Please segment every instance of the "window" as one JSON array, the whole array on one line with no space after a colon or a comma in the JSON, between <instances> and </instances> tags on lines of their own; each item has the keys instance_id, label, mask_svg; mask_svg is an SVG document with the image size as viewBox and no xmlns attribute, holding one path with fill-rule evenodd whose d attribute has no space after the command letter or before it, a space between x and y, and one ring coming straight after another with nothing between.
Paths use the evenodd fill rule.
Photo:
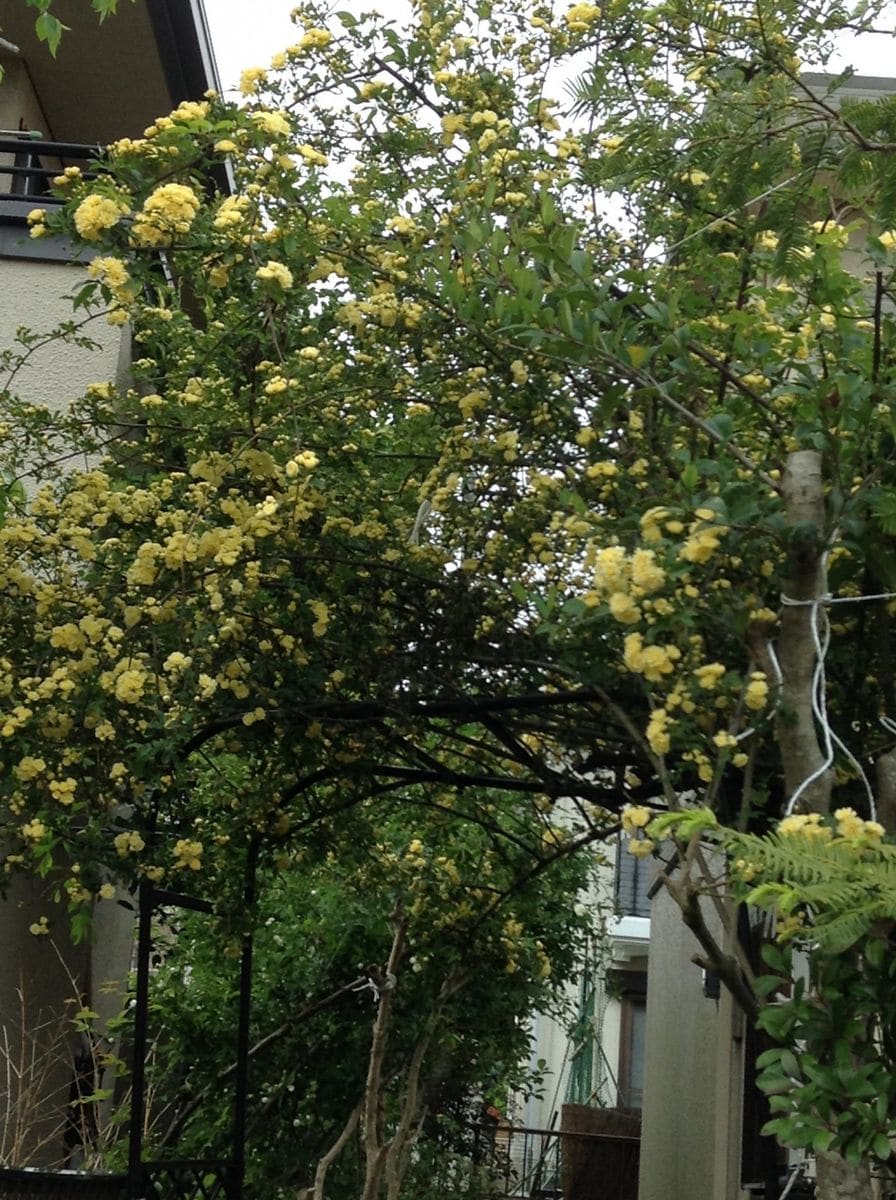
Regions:
<instances>
[{"instance_id":1,"label":"window","mask_svg":"<svg viewBox=\"0 0 896 1200\"><path fill-rule=\"evenodd\" d=\"M621 916L650 917L650 903L648 892L656 870L656 865L650 858L640 859L626 852L624 840L620 840L617 856L615 898L617 910Z\"/></svg>"},{"instance_id":2,"label":"window","mask_svg":"<svg viewBox=\"0 0 896 1200\"><path fill-rule=\"evenodd\" d=\"M646 1029L646 1001L643 996L623 995L622 1000L622 1010L618 1080L618 1107L641 1110L642 1105L645 1064Z\"/></svg>"}]
</instances>

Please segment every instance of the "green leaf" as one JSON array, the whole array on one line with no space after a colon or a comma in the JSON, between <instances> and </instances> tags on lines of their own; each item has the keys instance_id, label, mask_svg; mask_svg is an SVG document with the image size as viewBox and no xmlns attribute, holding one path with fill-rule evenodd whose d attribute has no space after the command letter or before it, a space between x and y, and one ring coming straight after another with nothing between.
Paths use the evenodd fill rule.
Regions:
<instances>
[{"instance_id":1,"label":"green leaf","mask_svg":"<svg viewBox=\"0 0 896 1200\"><path fill-rule=\"evenodd\" d=\"M730 414L725 412L720 412L715 414L708 419L707 423L719 436L725 440L729 439L733 436L734 430L734 423Z\"/></svg>"},{"instance_id":2,"label":"green leaf","mask_svg":"<svg viewBox=\"0 0 896 1200\"><path fill-rule=\"evenodd\" d=\"M43 11L35 23L35 30L39 39L47 44L52 56L55 58L63 32L67 31L69 27L65 25L48 11Z\"/></svg>"},{"instance_id":3,"label":"green leaf","mask_svg":"<svg viewBox=\"0 0 896 1200\"><path fill-rule=\"evenodd\" d=\"M91 7L98 14L101 24L107 16L117 13L118 0L91 0Z\"/></svg>"},{"instance_id":4,"label":"green leaf","mask_svg":"<svg viewBox=\"0 0 896 1200\"><path fill-rule=\"evenodd\" d=\"M811 1144L812 1151L817 1154L826 1152L830 1148L836 1137L835 1133L831 1130L823 1129L814 1134Z\"/></svg>"},{"instance_id":5,"label":"green leaf","mask_svg":"<svg viewBox=\"0 0 896 1200\"><path fill-rule=\"evenodd\" d=\"M879 968L884 964L887 952L887 944L881 939L870 939L866 944L864 948L865 957L870 965Z\"/></svg>"},{"instance_id":6,"label":"green leaf","mask_svg":"<svg viewBox=\"0 0 896 1200\"><path fill-rule=\"evenodd\" d=\"M892 1154L892 1149L889 1138L883 1134L879 1134L875 1136L872 1145L872 1149L874 1154L877 1158L885 1161L889 1160Z\"/></svg>"}]
</instances>

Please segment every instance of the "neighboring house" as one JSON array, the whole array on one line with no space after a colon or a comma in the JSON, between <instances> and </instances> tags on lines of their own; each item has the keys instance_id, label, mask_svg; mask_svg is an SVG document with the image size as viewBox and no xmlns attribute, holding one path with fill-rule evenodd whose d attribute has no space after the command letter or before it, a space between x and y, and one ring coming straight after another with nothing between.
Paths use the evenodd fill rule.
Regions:
<instances>
[{"instance_id":1,"label":"neighboring house","mask_svg":"<svg viewBox=\"0 0 896 1200\"><path fill-rule=\"evenodd\" d=\"M0 347L12 346L19 325L45 332L73 315L66 296L83 273L60 238L29 239L25 217L33 207L48 207L47 180L67 164L85 167L103 145L124 136L138 137L147 125L185 99L196 99L219 85L201 0L135 0L120 5L118 13L100 25L84 0L55 0L53 11L68 27L55 60L34 35L35 9L21 0L0 0L0 64L5 75L0 86ZM0 916L0 1162L59 1163L62 1152L60 1127L72 1085L76 1046L60 1041L60 1018L72 998L110 1016L119 1002L104 986L127 975L134 932L125 911L114 904L99 905L95 943L73 948L66 938L67 918L64 907L51 903L44 881L13 878ZM91 321L89 333L102 347L94 353L51 342L16 379L16 390L23 398L63 405L82 393L89 382L126 378L130 357L129 334L100 320ZM41 916L49 916L53 937L33 936L28 927Z\"/></svg>"},{"instance_id":2,"label":"neighboring house","mask_svg":"<svg viewBox=\"0 0 896 1200\"><path fill-rule=\"evenodd\" d=\"M545 1018L536 1019L536 1031L541 1033L541 1044L533 1053L551 1064L563 1062L556 1077L547 1079L542 1101L533 1103L528 1114L547 1124L559 1120L561 1104L571 1103L639 1111L642 1107L646 986L651 934L648 892L654 868L651 860L640 860L626 853L623 841L613 846L613 863L599 875L596 902L612 914L580 981L573 1029L564 1031L563 1057L541 1051L555 1048L559 1027Z\"/></svg>"},{"instance_id":3,"label":"neighboring house","mask_svg":"<svg viewBox=\"0 0 896 1200\"><path fill-rule=\"evenodd\" d=\"M25 217L32 208L46 205L47 180L66 164L85 167L98 148L123 136L138 136L155 117L168 112L183 99L198 99L218 82L201 0L139 0L121 4L117 14L100 25L84 0L63 0L52 9L68 27L55 60L34 33L35 9L21 0L0 0L0 64L5 75L0 86L0 347L10 346L20 325L43 331L72 316L70 305L63 298L73 284L66 246L58 239L29 240ZM88 382L119 377L127 367L127 338L99 320L91 323L90 334L103 344L101 355L53 348L17 382L24 397L51 395L62 402L80 394Z\"/></svg>"},{"instance_id":4,"label":"neighboring house","mask_svg":"<svg viewBox=\"0 0 896 1200\"><path fill-rule=\"evenodd\" d=\"M508 1194L521 1195L569 1191L571 1178L561 1179L563 1165L584 1146L605 1157L584 1167L602 1175L607 1200L633 1194L637 1159L636 1128L644 1097L647 974L652 945L649 890L655 866L651 860L638 859L626 853L624 840L607 847L612 861L600 870L588 903L598 913L606 914L605 928L598 933L576 989L569 994L567 1016L533 1015L529 1066L543 1078L535 1095L512 1098L502 1136L508 1171ZM611 1156L621 1132L625 1134L624 1159L617 1165ZM606 1110L622 1110L634 1119L622 1120ZM626 1174L630 1190L616 1174ZM611 1141L596 1145L607 1132Z\"/></svg>"}]
</instances>

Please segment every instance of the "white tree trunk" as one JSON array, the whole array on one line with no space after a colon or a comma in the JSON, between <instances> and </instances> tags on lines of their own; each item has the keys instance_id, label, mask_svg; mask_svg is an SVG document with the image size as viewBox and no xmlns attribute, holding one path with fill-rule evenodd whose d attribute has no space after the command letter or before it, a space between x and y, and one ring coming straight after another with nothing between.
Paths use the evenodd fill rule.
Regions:
<instances>
[{"instance_id":1,"label":"white tree trunk","mask_svg":"<svg viewBox=\"0 0 896 1200\"><path fill-rule=\"evenodd\" d=\"M777 654L781 670L779 715L776 730L787 794L790 798L808 778L816 776L801 792L797 807L802 811L829 811L833 772L824 769L825 757L821 746L812 700L817 658L817 625L820 610L811 602L822 599L827 589L824 552L826 516L822 456L818 451L804 450L790 453L783 479L783 493L792 536L785 595L796 603L783 606ZM872 1186L867 1163L851 1164L836 1154L818 1156L817 1200L872 1200Z\"/></svg>"}]
</instances>

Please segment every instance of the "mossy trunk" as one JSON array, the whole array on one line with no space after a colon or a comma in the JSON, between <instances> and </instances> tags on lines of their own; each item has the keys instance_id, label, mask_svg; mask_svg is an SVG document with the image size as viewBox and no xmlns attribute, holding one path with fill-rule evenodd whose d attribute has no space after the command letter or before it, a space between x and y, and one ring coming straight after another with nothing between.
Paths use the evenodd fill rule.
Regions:
<instances>
[{"instance_id":1,"label":"mossy trunk","mask_svg":"<svg viewBox=\"0 0 896 1200\"><path fill-rule=\"evenodd\" d=\"M836 1155L819 1155L817 1164L816 1200L872 1200L874 1193L867 1162L851 1163Z\"/></svg>"}]
</instances>

